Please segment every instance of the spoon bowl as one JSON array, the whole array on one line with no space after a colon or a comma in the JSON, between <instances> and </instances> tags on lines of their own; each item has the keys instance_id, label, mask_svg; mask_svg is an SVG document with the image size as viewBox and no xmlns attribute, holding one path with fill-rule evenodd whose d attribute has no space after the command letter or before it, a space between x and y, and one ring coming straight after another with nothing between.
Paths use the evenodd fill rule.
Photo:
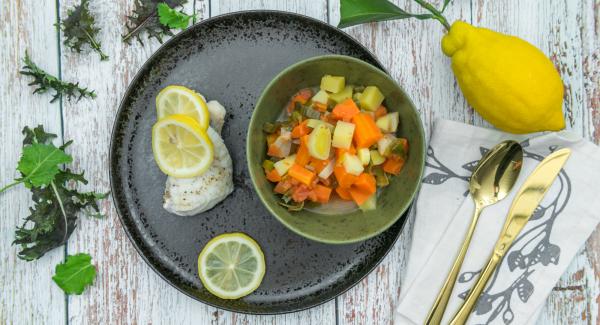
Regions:
<instances>
[{"instance_id":1,"label":"spoon bowl","mask_svg":"<svg viewBox=\"0 0 600 325\"><path fill-rule=\"evenodd\" d=\"M523 150L520 144L512 140L508 140L500 143L486 153L478 163L470 178L469 185L469 192L475 204L475 208L473 216L463 244L440 292L437 297L435 302L430 311L425 323L429 325L439 325L442 321L445 310L469 246L481 212L486 207L496 203L505 198L512 189L520 173L523 159Z\"/></svg>"},{"instance_id":2,"label":"spoon bowl","mask_svg":"<svg viewBox=\"0 0 600 325\"><path fill-rule=\"evenodd\" d=\"M523 151L521 146L515 141L504 141L493 148L485 154L476 167L470 179L469 186L469 191L476 204L480 204L482 208L496 203L505 198L512 189L519 175L523 158Z\"/></svg>"}]
</instances>

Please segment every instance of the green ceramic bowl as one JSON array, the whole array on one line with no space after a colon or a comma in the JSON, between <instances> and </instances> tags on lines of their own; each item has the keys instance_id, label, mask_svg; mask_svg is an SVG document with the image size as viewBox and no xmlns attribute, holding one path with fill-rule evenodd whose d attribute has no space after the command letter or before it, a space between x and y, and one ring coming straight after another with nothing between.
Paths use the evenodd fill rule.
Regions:
<instances>
[{"instance_id":1,"label":"green ceramic bowl","mask_svg":"<svg viewBox=\"0 0 600 325\"><path fill-rule=\"evenodd\" d=\"M328 55L311 58L297 63L285 69L266 86L255 107L249 126L246 145L248 166L253 184L261 200L271 214L291 230L300 235L319 242L338 244L351 243L366 240L384 231L398 220L409 207L418 189L424 166L425 152L425 139L422 124L417 111L403 89L385 73L373 66L361 60L346 56ZM325 74L345 76L347 84L362 85L376 85L386 97L384 103L389 111L398 111L401 122L398 135L408 139L410 148L407 162L399 175L392 178L389 186L379 191L376 210L367 212L358 211L336 214L322 214L309 211L291 212L277 203L281 200L273 192L273 184L266 179L261 164L267 157L266 137L262 129L263 123L276 121L292 95L300 89L319 85L321 78Z\"/></svg>"}]
</instances>

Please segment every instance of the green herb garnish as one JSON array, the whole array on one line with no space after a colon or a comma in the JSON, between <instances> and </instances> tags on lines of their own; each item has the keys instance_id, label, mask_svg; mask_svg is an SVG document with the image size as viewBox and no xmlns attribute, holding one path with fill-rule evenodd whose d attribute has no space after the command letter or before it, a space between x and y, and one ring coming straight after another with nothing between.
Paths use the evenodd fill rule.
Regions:
<instances>
[{"instance_id":1,"label":"green herb garnish","mask_svg":"<svg viewBox=\"0 0 600 325\"><path fill-rule=\"evenodd\" d=\"M304 207L304 201L300 202L296 202L291 199L292 198L287 195L283 195L282 200L278 202L280 205L285 207L290 211L301 211Z\"/></svg>"},{"instance_id":2,"label":"green herb garnish","mask_svg":"<svg viewBox=\"0 0 600 325\"><path fill-rule=\"evenodd\" d=\"M32 191L33 207L29 208L30 213L21 227L16 227L14 244L21 245L22 250L18 254L19 258L29 261L37 259L52 249L64 244L74 230L78 212L83 211L95 217L101 216L97 200L105 198L107 194L91 192L80 192L68 185L74 186L78 183L88 184L83 174L77 174L68 169L61 169L59 165L72 162L72 157L63 151L72 143L70 141L57 148L51 142L57 135L45 132L41 125L32 130L28 127L24 128L23 152L16 169L22 174L14 182L0 189L0 193L15 185L22 183Z\"/></svg>"},{"instance_id":3,"label":"green herb garnish","mask_svg":"<svg viewBox=\"0 0 600 325\"><path fill-rule=\"evenodd\" d=\"M96 276L96 268L91 262L91 255L84 253L79 253L81 254L67 256L66 261L63 263L56 265L55 274L52 278L57 285L66 293L79 295L84 291L86 287L92 284Z\"/></svg>"},{"instance_id":4,"label":"green herb garnish","mask_svg":"<svg viewBox=\"0 0 600 325\"><path fill-rule=\"evenodd\" d=\"M170 27L160 22L158 10L158 6L160 3L164 3L170 8L182 7L188 0L135 0L135 8L131 16L128 16L128 22L126 26L128 30L127 34L122 36L122 40L129 43L132 38L136 38L142 44L141 34L144 30L148 34L148 38L155 38L162 43L164 36L172 36L173 34Z\"/></svg>"},{"instance_id":5,"label":"green herb garnish","mask_svg":"<svg viewBox=\"0 0 600 325\"><path fill-rule=\"evenodd\" d=\"M387 0L340 0L341 14L341 18L338 27L342 28L365 23L372 22L410 18L414 18L422 20L431 19L437 20L449 31L450 25L443 15L443 12L451 0L444 0L443 8L440 11L430 4L422 0L413 0L430 13L424 14L417 14L409 13Z\"/></svg>"},{"instance_id":6,"label":"green herb garnish","mask_svg":"<svg viewBox=\"0 0 600 325\"><path fill-rule=\"evenodd\" d=\"M262 165L263 169L269 172L274 169L274 162L271 160L266 159L268 160L264 160Z\"/></svg>"},{"instance_id":7,"label":"green herb garnish","mask_svg":"<svg viewBox=\"0 0 600 325\"><path fill-rule=\"evenodd\" d=\"M169 5L163 2L157 5L158 12L159 18L160 23L170 28L180 29L184 29L188 27L191 21L196 15L187 15L182 11L178 11L169 7Z\"/></svg>"},{"instance_id":8,"label":"green herb garnish","mask_svg":"<svg viewBox=\"0 0 600 325\"><path fill-rule=\"evenodd\" d=\"M79 87L79 83L75 83L65 82L50 74L40 68L32 61L27 52L26 51L23 61L25 65L20 72L21 74L33 77L33 81L29 83L30 86L34 86L38 87L32 92L42 94L54 89L55 93L50 103L52 103L64 96L69 100L73 98L77 98L77 101L84 97L96 98L95 92L86 88Z\"/></svg>"},{"instance_id":9,"label":"green herb garnish","mask_svg":"<svg viewBox=\"0 0 600 325\"><path fill-rule=\"evenodd\" d=\"M389 180L386 174L383 170L381 166L373 166L371 170L371 171L374 176L376 180L376 185L379 187L384 187L389 185Z\"/></svg>"},{"instance_id":10,"label":"green herb garnish","mask_svg":"<svg viewBox=\"0 0 600 325\"><path fill-rule=\"evenodd\" d=\"M87 44L100 55L100 60L107 60L108 56L102 52L100 42L96 39L100 29L95 26L95 18L90 12L88 6L90 1L86 0L81 0L81 3L72 9L68 10L67 14L67 18L63 19L57 26L63 31L65 38L64 45L79 53L82 51L82 46Z\"/></svg>"},{"instance_id":11,"label":"green herb garnish","mask_svg":"<svg viewBox=\"0 0 600 325\"><path fill-rule=\"evenodd\" d=\"M278 130L281 126L281 123L273 123L265 122L263 125L263 131L269 134L272 134L278 131Z\"/></svg>"}]
</instances>

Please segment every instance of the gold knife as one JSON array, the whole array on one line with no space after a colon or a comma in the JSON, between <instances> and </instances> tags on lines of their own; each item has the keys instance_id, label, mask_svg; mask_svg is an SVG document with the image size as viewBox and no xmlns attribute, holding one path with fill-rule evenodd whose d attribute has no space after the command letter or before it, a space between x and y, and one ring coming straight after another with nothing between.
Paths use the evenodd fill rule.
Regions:
<instances>
[{"instance_id":1,"label":"gold knife","mask_svg":"<svg viewBox=\"0 0 600 325\"><path fill-rule=\"evenodd\" d=\"M475 285L450 323L450 325L461 325L466 323L468 319L487 283L505 254L508 250L517 236L522 230L561 170L571 153L571 149L565 148L556 151L545 158L534 170L521 187L514 200L511 207L499 238L494 248L493 253Z\"/></svg>"}]
</instances>

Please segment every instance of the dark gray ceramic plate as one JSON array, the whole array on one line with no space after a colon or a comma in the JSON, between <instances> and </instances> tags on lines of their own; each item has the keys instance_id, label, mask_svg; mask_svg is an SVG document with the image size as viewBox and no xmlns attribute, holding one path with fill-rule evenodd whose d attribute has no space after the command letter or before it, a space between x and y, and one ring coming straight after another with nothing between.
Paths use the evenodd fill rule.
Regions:
<instances>
[{"instance_id":1,"label":"dark gray ceramic plate","mask_svg":"<svg viewBox=\"0 0 600 325\"><path fill-rule=\"evenodd\" d=\"M254 105L262 90L275 75L286 67L302 59L323 54L342 54L357 57L383 69L372 54L356 41L341 31L314 19L290 13L270 11L252 11L228 14L203 21L170 40L153 55L137 74L124 97L116 117L110 151L110 172L113 197L122 223L135 247L148 264L168 282L184 293L200 301L220 308L243 313L272 314L296 311L315 306L336 297L360 281L381 261L394 244L405 221L405 215L384 233L361 243L346 245L327 245L305 239L289 231L264 208L253 189L246 165L245 150L247 127ZM222 135L234 162L235 191L213 209L198 216L182 217L167 213L162 207L162 198L166 177L154 163L151 147L151 128L156 119L154 99L159 90L170 84L184 85L199 91L208 98L220 101L229 111ZM239 300L229 301L217 298L204 289L197 275L197 254L212 237L227 232L243 232L254 238L264 250L267 266L266 274L260 287L252 294Z\"/></svg>"}]
</instances>

